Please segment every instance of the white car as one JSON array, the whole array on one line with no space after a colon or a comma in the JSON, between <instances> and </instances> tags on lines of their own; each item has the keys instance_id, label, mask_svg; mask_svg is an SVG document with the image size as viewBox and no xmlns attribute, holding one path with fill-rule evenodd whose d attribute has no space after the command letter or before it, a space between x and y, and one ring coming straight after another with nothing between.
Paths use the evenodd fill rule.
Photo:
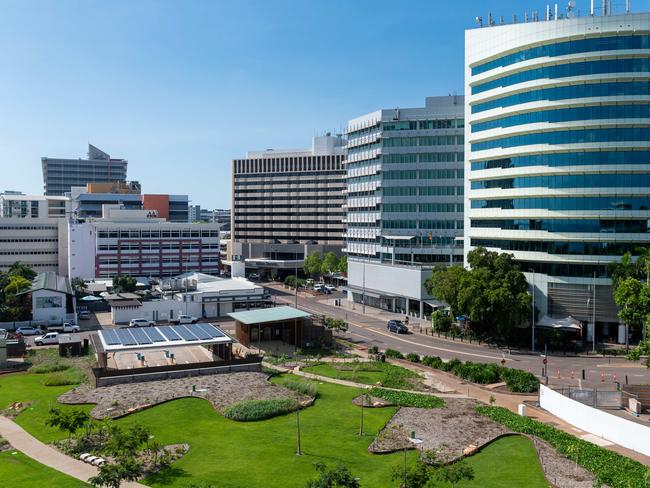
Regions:
<instances>
[{"instance_id":1,"label":"white car","mask_svg":"<svg viewBox=\"0 0 650 488\"><path fill-rule=\"evenodd\" d=\"M130 328L131 327L151 327L155 325L154 321L152 321L142 318L137 318L135 319L131 319L129 323Z\"/></svg>"},{"instance_id":2,"label":"white car","mask_svg":"<svg viewBox=\"0 0 650 488\"><path fill-rule=\"evenodd\" d=\"M182 314L177 317L178 318L172 319L171 318L170 323L177 324L193 324L198 322L198 318L191 316Z\"/></svg>"},{"instance_id":3,"label":"white car","mask_svg":"<svg viewBox=\"0 0 650 488\"><path fill-rule=\"evenodd\" d=\"M333 285L331 285L327 284L329 285L323 285L325 286L323 287L331 292L336 291L336 287Z\"/></svg>"},{"instance_id":4,"label":"white car","mask_svg":"<svg viewBox=\"0 0 650 488\"><path fill-rule=\"evenodd\" d=\"M20 327L15 330L15 333L24 336L35 335L39 335L44 333L41 329L32 327Z\"/></svg>"},{"instance_id":5,"label":"white car","mask_svg":"<svg viewBox=\"0 0 650 488\"><path fill-rule=\"evenodd\" d=\"M59 344L59 332L49 332L43 335L35 337L35 345L39 346L51 344Z\"/></svg>"}]
</instances>

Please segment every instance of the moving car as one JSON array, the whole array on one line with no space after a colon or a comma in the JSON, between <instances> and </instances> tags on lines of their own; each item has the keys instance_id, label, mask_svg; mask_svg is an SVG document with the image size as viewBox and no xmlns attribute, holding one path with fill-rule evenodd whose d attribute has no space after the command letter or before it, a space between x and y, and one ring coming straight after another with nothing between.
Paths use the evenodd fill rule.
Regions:
<instances>
[{"instance_id":1,"label":"moving car","mask_svg":"<svg viewBox=\"0 0 650 488\"><path fill-rule=\"evenodd\" d=\"M198 318L191 316L182 314L177 317L178 318L172 319L169 322L173 324L193 324L198 322Z\"/></svg>"},{"instance_id":2,"label":"moving car","mask_svg":"<svg viewBox=\"0 0 650 488\"><path fill-rule=\"evenodd\" d=\"M59 344L59 332L49 332L46 334L35 337L35 345L39 346L51 344Z\"/></svg>"},{"instance_id":3,"label":"moving car","mask_svg":"<svg viewBox=\"0 0 650 488\"><path fill-rule=\"evenodd\" d=\"M15 330L15 332L17 335L19 334L23 336L38 335L44 334L42 330L37 328L25 326L26 327L20 327Z\"/></svg>"},{"instance_id":4,"label":"moving car","mask_svg":"<svg viewBox=\"0 0 650 488\"><path fill-rule=\"evenodd\" d=\"M77 315L79 320L86 320L90 319L90 312L87 310L81 310L83 311L79 311Z\"/></svg>"},{"instance_id":5,"label":"moving car","mask_svg":"<svg viewBox=\"0 0 650 488\"><path fill-rule=\"evenodd\" d=\"M129 323L130 328L131 327L151 327L155 325L154 322L143 318L138 318L134 319L131 319Z\"/></svg>"},{"instance_id":6,"label":"moving car","mask_svg":"<svg viewBox=\"0 0 650 488\"><path fill-rule=\"evenodd\" d=\"M390 320L387 324L387 328L389 332L393 332L399 334L407 334L408 332L408 328L403 322L396 320Z\"/></svg>"}]
</instances>

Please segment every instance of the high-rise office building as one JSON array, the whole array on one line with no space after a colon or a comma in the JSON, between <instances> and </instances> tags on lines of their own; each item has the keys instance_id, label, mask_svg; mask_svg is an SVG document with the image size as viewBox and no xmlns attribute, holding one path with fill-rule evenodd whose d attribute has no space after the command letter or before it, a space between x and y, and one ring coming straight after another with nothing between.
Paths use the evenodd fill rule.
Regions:
<instances>
[{"instance_id":1,"label":"high-rise office building","mask_svg":"<svg viewBox=\"0 0 650 488\"><path fill-rule=\"evenodd\" d=\"M302 267L303 258L312 251L324 252L333 251L340 254L344 234L345 172L342 163L344 153L342 137L329 134L314 138L312 148L304 150L270 150L249 152L246 158L233 160L232 174L233 180L233 201L231 223L232 249L230 255L234 261L246 260L246 267L264 271L272 269L293 271L296 266Z\"/></svg>"},{"instance_id":2,"label":"high-rise office building","mask_svg":"<svg viewBox=\"0 0 650 488\"><path fill-rule=\"evenodd\" d=\"M513 254L535 292L535 302L542 315L564 317L571 315L590 324L595 313L597 337L616 337L620 330L607 265L649 243L650 193L650 13L554 18L549 8L545 20L477 28L466 32L466 204L465 241L466 251L479 246Z\"/></svg>"},{"instance_id":3,"label":"high-rise office building","mask_svg":"<svg viewBox=\"0 0 650 488\"><path fill-rule=\"evenodd\" d=\"M90 144L88 144L88 159L66 159L41 157L45 195L56 195L63 196L66 192L70 192L73 186L84 186L89 183L126 182L128 160L111 158L108 154Z\"/></svg>"},{"instance_id":4,"label":"high-rise office building","mask_svg":"<svg viewBox=\"0 0 650 488\"><path fill-rule=\"evenodd\" d=\"M0 194L0 218L64 218L66 215L66 205L70 198L59 196L25 195L13 193L7 194Z\"/></svg>"},{"instance_id":5,"label":"high-rise office building","mask_svg":"<svg viewBox=\"0 0 650 488\"><path fill-rule=\"evenodd\" d=\"M406 312L424 316L432 310L433 301L422 285L435 265L462 262L462 250L464 190L464 101L462 96L427 97L424 108L384 109L350 120L347 129L347 151L345 163L347 174L347 214L346 251L348 255L348 299L389 310Z\"/></svg>"}]
</instances>

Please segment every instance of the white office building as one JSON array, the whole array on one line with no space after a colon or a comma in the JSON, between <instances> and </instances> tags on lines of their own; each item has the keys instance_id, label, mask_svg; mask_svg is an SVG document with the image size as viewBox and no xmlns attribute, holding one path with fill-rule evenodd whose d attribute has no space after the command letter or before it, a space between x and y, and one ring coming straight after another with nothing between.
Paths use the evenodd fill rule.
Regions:
<instances>
[{"instance_id":1,"label":"white office building","mask_svg":"<svg viewBox=\"0 0 650 488\"><path fill-rule=\"evenodd\" d=\"M5 193L0 195L0 218L23 218L27 219L40 218L64 218L66 215L66 207L70 198L62 196L27 195L15 193Z\"/></svg>"},{"instance_id":2,"label":"white office building","mask_svg":"<svg viewBox=\"0 0 650 488\"><path fill-rule=\"evenodd\" d=\"M0 272L5 271L18 260L38 272L50 272L67 275L67 261L66 244L60 250L60 244L66 243L66 221L62 218L0 218Z\"/></svg>"},{"instance_id":3,"label":"white office building","mask_svg":"<svg viewBox=\"0 0 650 488\"><path fill-rule=\"evenodd\" d=\"M348 299L387 310L404 312L422 317L429 314L437 304L425 290L424 283L436 265L462 262L464 166L464 97L454 96L428 97L424 107L380 110L352 120L348 123L346 161L347 179L346 252L348 256Z\"/></svg>"},{"instance_id":4,"label":"white office building","mask_svg":"<svg viewBox=\"0 0 650 488\"><path fill-rule=\"evenodd\" d=\"M583 7L582 17L561 18L550 8L542 20L478 28L466 31L466 183L465 252L478 246L513 254L535 291L535 302L542 314L560 318L570 315L590 324L595 313L597 338L621 338L607 267L626 252L650 245L650 13L597 12L587 16Z\"/></svg>"}]
</instances>

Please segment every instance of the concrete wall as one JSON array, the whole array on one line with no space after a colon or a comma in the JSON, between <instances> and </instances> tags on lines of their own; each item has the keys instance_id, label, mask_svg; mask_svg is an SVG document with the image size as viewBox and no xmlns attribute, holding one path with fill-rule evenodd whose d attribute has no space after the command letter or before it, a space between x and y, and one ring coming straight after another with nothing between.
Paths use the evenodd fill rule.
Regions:
<instances>
[{"instance_id":1,"label":"concrete wall","mask_svg":"<svg viewBox=\"0 0 650 488\"><path fill-rule=\"evenodd\" d=\"M66 294L49 290L38 290L32 293L32 313L34 321L44 321L51 323L61 324L67 320L66 305Z\"/></svg>"},{"instance_id":2,"label":"concrete wall","mask_svg":"<svg viewBox=\"0 0 650 488\"><path fill-rule=\"evenodd\" d=\"M541 384L540 389L540 404L542 408L580 429L650 457L650 428L637 423L585 405L562 395Z\"/></svg>"},{"instance_id":3,"label":"concrete wall","mask_svg":"<svg viewBox=\"0 0 650 488\"><path fill-rule=\"evenodd\" d=\"M423 286L426 279L431 276L431 269L424 269L417 267L382 264L367 261L365 265L365 289L376 291L389 295L395 295L419 300L431 298ZM348 263L348 285L362 289L364 281L364 263L360 261L350 259Z\"/></svg>"},{"instance_id":4,"label":"concrete wall","mask_svg":"<svg viewBox=\"0 0 650 488\"><path fill-rule=\"evenodd\" d=\"M69 224L68 233L68 275L70 279L80 277L86 280L94 279L96 274L96 230L94 225L90 223L84 223L80 224Z\"/></svg>"}]
</instances>

